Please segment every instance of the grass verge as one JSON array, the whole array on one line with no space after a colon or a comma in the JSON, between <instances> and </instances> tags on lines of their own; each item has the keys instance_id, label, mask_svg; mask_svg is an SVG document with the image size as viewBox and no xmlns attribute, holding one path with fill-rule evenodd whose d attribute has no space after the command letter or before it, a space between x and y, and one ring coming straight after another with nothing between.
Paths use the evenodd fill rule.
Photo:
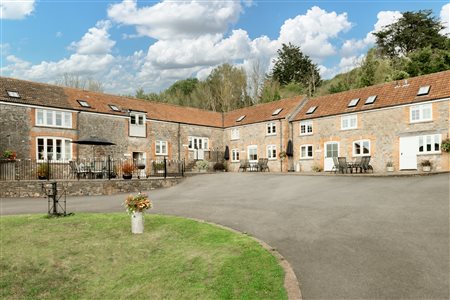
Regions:
<instances>
[{"instance_id":1,"label":"grass verge","mask_svg":"<svg viewBox=\"0 0 450 300\"><path fill-rule=\"evenodd\" d=\"M0 218L1 240L0 263L0 299L37 299L41 298L64 299L122 299L126 298L171 299L287 299L283 286L284 274L276 259L256 242L245 235L235 233L207 224L181 218L146 214L145 219L145 232L141 235L132 235L130 231L130 217L125 214L78 214L65 218L48 218L40 215L24 216L5 216Z\"/></svg>"}]
</instances>

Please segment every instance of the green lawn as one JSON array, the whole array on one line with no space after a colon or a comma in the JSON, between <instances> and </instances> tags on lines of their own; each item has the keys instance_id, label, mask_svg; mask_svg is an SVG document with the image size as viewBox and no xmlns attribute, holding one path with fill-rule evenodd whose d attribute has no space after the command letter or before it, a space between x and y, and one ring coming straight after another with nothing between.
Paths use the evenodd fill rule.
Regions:
<instances>
[{"instance_id":1,"label":"green lawn","mask_svg":"<svg viewBox=\"0 0 450 300\"><path fill-rule=\"evenodd\" d=\"M48 218L41 215L25 216L9 216L0 218L1 239L0 264L0 299L34 299L38 298L57 299L129 299L282 299L287 298L283 285L284 273L274 257L257 243L245 235L233 233L215 226L181 218L147 214L145 218L145 232L141 235L132 235L130 231L130 216L123 214L79 214L63 218Z\"/></svg>"}]
</instances>

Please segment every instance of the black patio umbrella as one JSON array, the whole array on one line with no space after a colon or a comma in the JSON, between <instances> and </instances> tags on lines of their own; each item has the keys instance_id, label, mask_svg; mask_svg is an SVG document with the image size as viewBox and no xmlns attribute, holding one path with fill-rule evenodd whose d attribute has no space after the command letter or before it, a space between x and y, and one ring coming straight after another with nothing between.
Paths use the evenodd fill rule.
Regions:
<instances>
[{"instance_id":1,"label":"black patio umbrella","mask_svg":"<svg viewBox=\"0 0 450 300\"><path fill-rule=\"evenodd\" d=\"M224 154L224 158L227 162L230 158L229 147L227 146L226 146Z\"/></svg>"},{"instance_id":2,"label":"black patio umbrella","mask_svg":"<svg viewBox=\"0 0 450 300\"><path fill-rule=\"evenodd\" d=\"M293 152L293 145L292 140L289 140L287 145L286 154L288 157L292 157L294 153Z\"/></svg>"},{"instance_id":3,"label":"black patio umbrella","mask_svg":"<svg viewBox=\"0 0 450 300\"><path fill-rule=\"evenodd\" d=\"M82 145L102 145L106 146L111 145L115 145L115 143L111 142L101 138L95 136L91 136L87 138L83 138L76 140L78 141L72 141L72 143L74 143Z\"/></svg>"},{"instance_id":4,"label":"black patio umbrella","mask_svg":"<svg viewBox=\"0 0 450 300\"><path fill-rule=\"evenodd\" d=\"M117 145L114 143L101 138L94 136L90 136L90 137L78 139L78 140L71 142L73 143L81 145L92 145L93 147L93 152L94 158L95 160L94 146L104 146Z\"/></svg>"}]
</instances>

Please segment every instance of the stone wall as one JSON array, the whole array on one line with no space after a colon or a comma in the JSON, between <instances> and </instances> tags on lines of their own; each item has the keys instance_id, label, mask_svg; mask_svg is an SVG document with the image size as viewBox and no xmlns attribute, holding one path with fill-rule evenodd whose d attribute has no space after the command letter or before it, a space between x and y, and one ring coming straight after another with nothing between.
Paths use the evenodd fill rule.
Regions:
<instances>
[{"instance_id":1,"label":"stone wall","mask_svg":"<svg viewBox=\"0 0 450 300\"><path fill-rule=\"evenodd\" d=\"M387 162L392 160L395 170L399 170L399 145L400 137L433 134L441 134L443 139L449 136L449 101L433 102L433 122L410 123L410 106L397 107L356 113L358 120L358 129L346 130L341 130L341 115L336 116L313 119L313 135L300 136L300 122L293 122L294 162L301 164L301 171L310 171L314 165L324 168L324 159L325 143L332 141L339 142L339 156L343 156L350 160L357 159L353 155L353 141L366 139L370 141L371 164L376 172L384 171ZM449 171L449 153L442 152L441 154L423 155L418 155L418 163L425 158L434 161L434 171ZM313 159L300 159L300 146L306 144L313 144Z\"/></svg>"},{"instance_id":2,"label":"stone wall","mask_svg":"<svg viewBox=\"0 0 450 300\"><path fill-rule=\"evenodd\" d=\"M18 158L29 158L30 152L30 145L31 141L30 136L30 130L32 125L29 116L30 116L31 108L9 105L0 104L0 157L5 150L11 150L16 152Z\"/></svg>"},{"instance_id":3,"label":"stone wall","mask_svg":"<svg viewBox=\"0 0 450 300\"><path fill-rule=\"evenodd\" d=\"M238 149L240 154L240 159L247 159L248 155L247 150L249 145L257 145L258 158L268 158L266 146L269 145L276 145L277 155L276 159L271 159L268 164L270 171L281 172L281 166L283 163L283 171L287 171L287 160L281 161L278 154L282 151L286 151L287 143L289 136L289 123L285 120L275 120L269 122L274 122L276 125L276 135L266 135L268 122L264 122L233 127L224 130L224 144L228 145L230 150L230 160L228 163L228 167L229 171L238 171L240 164L239 162L232 162L231 157L232 149ZM233 140L231 138L231 131L235 128L239 129L239 139Z\"/></svg>"},{"instance_id":4,"label":"stone wall","mask_svg":"<svg viewBox=\"0 0 450 300\"><path fill-rule=\"evenodd\" d=\"M63 189L66 190L66 196L81 196L86 195L90 196L97 195L110 195L118 193L136 193L142 191L146 191L157 188L169 187L175 185L183 180L182 178L169 178L165 179L161 178L151 178L153 179L133 180L98 180L62 181L58 182L58 189L61 194ZM45 181L32 180L30 181L0 181L0 198L13 197L45 197L45 194L42 190L42 184L48 183Z\"/></svg>"}]
</instances>

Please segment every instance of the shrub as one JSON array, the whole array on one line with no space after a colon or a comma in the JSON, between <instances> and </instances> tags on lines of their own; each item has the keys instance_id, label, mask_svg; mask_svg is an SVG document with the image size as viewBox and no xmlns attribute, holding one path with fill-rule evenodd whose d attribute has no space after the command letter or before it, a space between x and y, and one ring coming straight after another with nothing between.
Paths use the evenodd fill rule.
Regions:
<instances>
[{"instance_id":1,"label":"shrub","mask_svg":"<svg viewBox=\"0 0 450 300\"><path fill-rule=\"evenodd\" d=\"M446 152L450 152L450 138L448 138L444 140L443 139L441 147L442 151Z\"/></svg>"},{"instance_id":2,"label":"shrub","mask_svg":"<svg viewBox=\"0 0 450 300\"><path fill-rule=\"evenodd\" d=\"M317 165L313 165L312 168L313 171L316 172L321 172L323 170L321 166Z\"/></svg>"},{"instance_id":3,"label":"shrub","mask_svg":"<svg viewBox=\"0 0 450 300\"><path fill-rule=\"evenodd\" d=\"M162 161L160 162L153 162L153 168L155 171L160 170L164 170L164 162Z\"/></svg>"},{"instance_id":4,"label":"shrub","mask_svg":"<svg viewBox=\"0 0 450 300\"><path fill-rule=\"evenodd\" d=\"M219 162L215 163L213 167L215 171L221 171L225 170L225 168L224 164L223 164Z\"/></svg>"},{"instance_id":5,"label":"shrub","mask_svg":"<svg viewBox=\"0 0 450 300\"><path fill-rule=\"evenodd\" d=\"M3 158L8 159L16 159L16 152L9 150L5 150L3 153Z\"/></svg>"},{"instance_id":6,"label":"shrub","mask_svg":"<svg viewBox=\"0 0 450 300\"><path fill-rule=\"evenodd\" d=\"M392 161L388 161L386 164L386 167L393 167L393 162Z\"/></svg>"},{"instance_id":7,"label":"shrub","mask_svg":"<svg viewBox=\"0 0 450 300\"><path fill-rule=\"evenodd\" d=\"M208 168L209 164L209 162L205 160L200 160L196 162L196 165L197 169L202 170L206 170Z\"/></svg>"}]
</instances>

